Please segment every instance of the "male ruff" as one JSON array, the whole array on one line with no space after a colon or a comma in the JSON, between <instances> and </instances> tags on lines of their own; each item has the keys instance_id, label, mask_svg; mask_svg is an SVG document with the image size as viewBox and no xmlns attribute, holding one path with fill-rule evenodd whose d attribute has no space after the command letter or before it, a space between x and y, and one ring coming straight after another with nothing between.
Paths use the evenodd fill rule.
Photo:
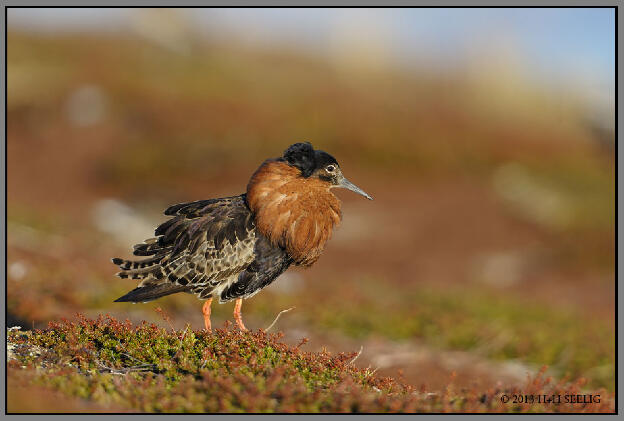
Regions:
<instances>
[{"instance_id":1,"label":"male ruff","mask_svg":"<svg viewBox=\"0 0 624 421\"><path fill-rule=\"evenodd\" d=\"M116 276L140 280L138 287L119 298L115 302L148 302L167 295L182 292L192 293L205 302L202 308L206 330L211 331L210 311L212 300L216 298L222 303L235 300L234 317L239 328L246 331L241 315L242 300L251 297L270 284L292 265L309 267L319 259L334 228L341 220L341 204L331 189L338 187L348 189L372 200L369 195L345 178L336 159L324 151L314 149L308 142L292 144L281 157L266 160L251 177L245 193L237 196L197 201L173 205L163 213L171 218L156 228L154 237L134 246L134 255L146 257L138 260L111 259L121 270Z\"/></svg>"}]
</instances>

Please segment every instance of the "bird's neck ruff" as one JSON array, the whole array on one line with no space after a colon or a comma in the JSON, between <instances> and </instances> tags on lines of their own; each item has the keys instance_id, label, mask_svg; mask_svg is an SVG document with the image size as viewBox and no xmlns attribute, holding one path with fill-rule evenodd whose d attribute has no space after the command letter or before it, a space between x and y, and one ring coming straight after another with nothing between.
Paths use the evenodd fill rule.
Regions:
<instances>
[{"instance_id":1,"label":"bird's neck ruff","mask_svg":"<svg viewBox=\"0 0 624 421\"><path fill-rule=\"evenodd\" d=\"M330 191L328 183L318 179L301 177L300 170L280 161L268 160L259 167L252 177L247 188L247 202L255 217L256 225L259 231L273 243L285 249L298 265L309 266L318 260L326 243L332 235L332 230L341 220L340 200Z\"/></svg>"}]
</instances>

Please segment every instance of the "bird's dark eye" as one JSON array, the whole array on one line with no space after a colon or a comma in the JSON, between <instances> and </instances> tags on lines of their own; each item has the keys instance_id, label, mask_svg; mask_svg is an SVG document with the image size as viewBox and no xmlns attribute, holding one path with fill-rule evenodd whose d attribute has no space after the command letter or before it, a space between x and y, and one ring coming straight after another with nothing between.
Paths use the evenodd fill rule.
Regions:
<instances>
[{"instance_id":1,"label":"bird's dark eye","mask_svg":"<svg viewBox=\"0 0 624 421\"><path fill-rule=\"evenodd\" d=\"M330 165L326 167L326 171L331 173L334 172L335 168L335 166L331 165Z\"/></svg>"}]
</instances>

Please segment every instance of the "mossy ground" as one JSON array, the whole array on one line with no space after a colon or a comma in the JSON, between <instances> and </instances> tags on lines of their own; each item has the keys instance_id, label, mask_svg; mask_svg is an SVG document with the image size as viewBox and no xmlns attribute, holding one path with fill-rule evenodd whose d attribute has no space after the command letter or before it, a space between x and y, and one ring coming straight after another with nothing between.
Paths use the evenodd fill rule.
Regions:
<instances>
[{"instance_id":1,"label":"mossy ground","mask_svg":"<svg viewBox=\"0 0 624 421\"><path fill-rule=\"evenodd\" d=\"M522 389L492 390L455 390L451 383L444 394L429 393L390 378L380 378L369 370L357 368L352 362L357 353L305 352L300 346L292 347L280 342L280 334L222 329L209 333L188 328L180 331L168 330L146 322L137 326L108 317L91 320L80 316L76 322L64 321L51 323L48 329L31 331L9 330L8 337L12 356L8 366L9 376L16 387L29 385L55 391L70 398L78 398L97 405L99 410L151 412L217 412L221 413L326 412L557 412L613 412L613 396L602 390L592 392L601 396L600 403L582 404L511 404L501 402L501 395L575 395L581 393L582 382L553 384L540 373ZM8 412L37 412L37 401L15 408L9 399Z\"/></svg>"}]
</instances>

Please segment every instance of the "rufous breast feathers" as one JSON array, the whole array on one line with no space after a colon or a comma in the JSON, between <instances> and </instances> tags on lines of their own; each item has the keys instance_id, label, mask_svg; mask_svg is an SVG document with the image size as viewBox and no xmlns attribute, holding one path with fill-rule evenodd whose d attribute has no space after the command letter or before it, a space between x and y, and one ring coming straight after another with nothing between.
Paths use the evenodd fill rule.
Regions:
<instances>
[{"instance_id":1,"label":"rufous breast feathers","mask_svg":"<svg viewBox=\"0 0 624 421\"><path fill-rule=\"evenodd\" d=\"M268 160L253 175L247 187L247 201L255 216L257 229L273 243L284 248L298 265L309 266L317 261L332 233L333 228L341 221L340 200L330 191L328 183L314 177L304 178L298 169L280 161Z\"/></svg>"}]
</instances>

